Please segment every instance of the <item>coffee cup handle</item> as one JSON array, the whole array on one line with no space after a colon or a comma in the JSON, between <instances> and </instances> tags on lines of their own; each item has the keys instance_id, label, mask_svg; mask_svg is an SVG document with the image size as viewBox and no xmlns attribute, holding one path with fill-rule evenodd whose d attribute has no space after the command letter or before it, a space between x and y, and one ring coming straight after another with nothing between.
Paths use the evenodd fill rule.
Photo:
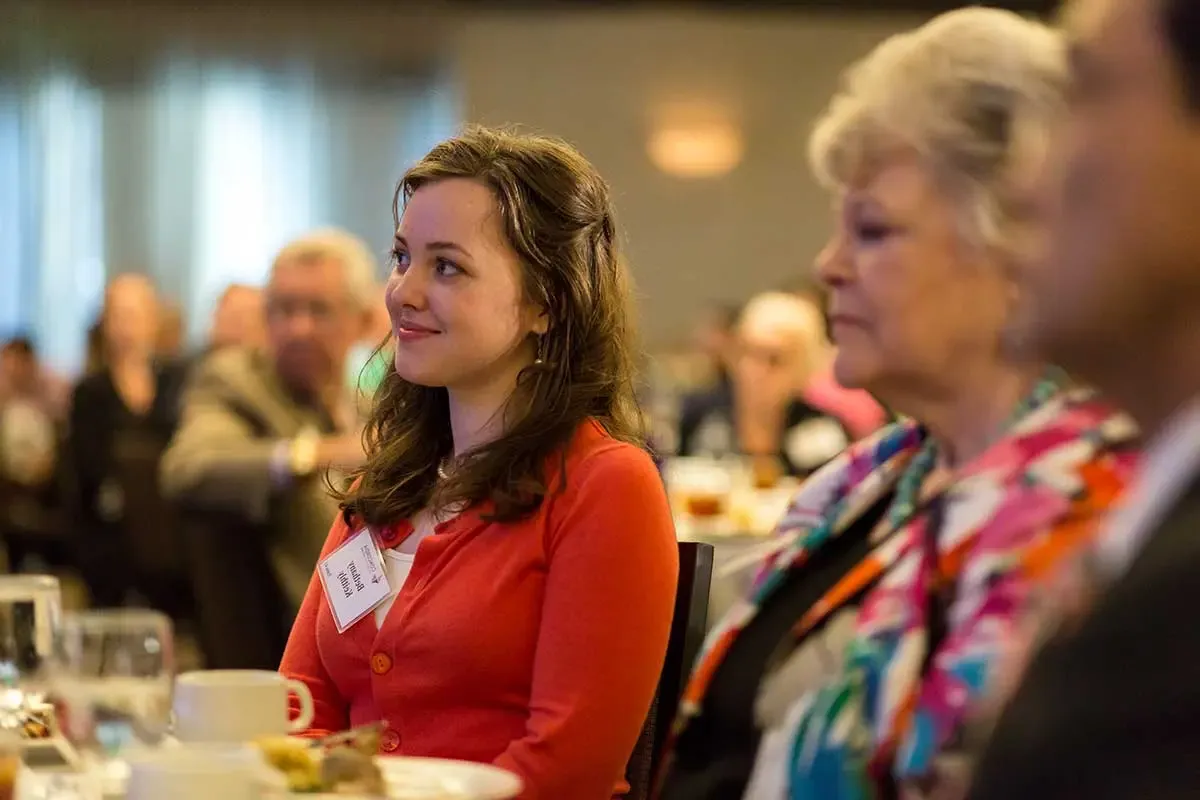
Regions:
<instances>
[{"instance_id":1,"label":"coffee cup handle","mask_svg":"<svg viewBox=\"0 0 1200 800\"><path fill-rule=\"evenodd\" d=\"M287 683L291 692L298 698L300 705L299 715L289 723L289 733L302 733L311 726L314 718L314 705L311 692L307 685L298 679L288 679Z\"/></svg>"}]
</instances>

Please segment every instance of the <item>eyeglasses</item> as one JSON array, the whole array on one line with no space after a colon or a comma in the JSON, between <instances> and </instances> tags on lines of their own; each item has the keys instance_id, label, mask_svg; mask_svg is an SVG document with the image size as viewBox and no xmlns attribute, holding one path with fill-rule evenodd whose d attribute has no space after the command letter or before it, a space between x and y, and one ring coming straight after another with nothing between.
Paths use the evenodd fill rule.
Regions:
<instances>
[{"instance_id":1,"label":"eyeglasses","mask_svg":"<svg viewBox=\"0 0 1200 800\"><path fill-rule=\"evenodd\" d=\"M275 296L267 299L265 306L268 321L288 321L301 316L308 316L317 324L327 323L337 317L339 313L345 309L345 305L327 300L319 299L279 296Z\"/></svg>"}]
</instances>

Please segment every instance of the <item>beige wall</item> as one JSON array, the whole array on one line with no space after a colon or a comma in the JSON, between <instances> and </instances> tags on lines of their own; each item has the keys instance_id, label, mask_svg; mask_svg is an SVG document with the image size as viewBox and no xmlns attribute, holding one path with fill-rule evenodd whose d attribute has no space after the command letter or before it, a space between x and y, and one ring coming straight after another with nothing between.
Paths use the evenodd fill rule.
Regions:
<instances>
[{"instance_id":1,"label":"beige wall","mask_svg":"<svg viewBox=\"0 0 1200 800\"><path fill-rule=\"evenodd\" d=\"M487 123L517 123L570 139L591 158L613 185L642 302L642 327L649 344L663 345L685 335L697 310L713 300L739 300L751 293L805 275L827 229L830 202L808 174L805 152L806 132L834 88L840 69L889 33L912 24L914 19L839 19L829 15L682 14L678 12L619 13L600 11L565 15L475 16L461 24L455 53L467 119ZM663 175L651 166L644 145L653 110L675 98L715 99L736 109L746 134L746 151L739 168L723 178L683 181Z\"/></svg>"}]
</instances>

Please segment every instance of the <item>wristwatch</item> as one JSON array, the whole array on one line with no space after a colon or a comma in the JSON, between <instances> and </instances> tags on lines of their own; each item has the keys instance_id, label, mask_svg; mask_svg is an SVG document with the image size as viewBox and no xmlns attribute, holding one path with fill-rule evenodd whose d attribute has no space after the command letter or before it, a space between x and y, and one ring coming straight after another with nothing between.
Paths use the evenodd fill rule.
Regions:
<instances>
[{"instance_id":1,"label":"wristwatch","mask_svg":"<svg viewBox=\"0 0 1200 800\"><path fill-rule=\"evenodd\" d=\"M318 446L319 436L315 430L308 429L297 435L289 444L287 456L288 469L294 477L307 477L315 472L317 465Z\"/></svg>"}]
</instances>

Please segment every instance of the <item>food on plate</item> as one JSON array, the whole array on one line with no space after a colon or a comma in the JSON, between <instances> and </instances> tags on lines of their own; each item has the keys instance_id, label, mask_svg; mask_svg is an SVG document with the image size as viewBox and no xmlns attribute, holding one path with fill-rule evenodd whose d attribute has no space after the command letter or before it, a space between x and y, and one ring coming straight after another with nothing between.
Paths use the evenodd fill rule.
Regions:
<instances>
[{"instance_id":1,"label":"food on plate","mask_svg":"<svg viewBox=\"0 0 1200 800\"><path fill-rule=\"evenodd\" d=\"M439 778L419 769L406 770L399 761L389 765L387 781L376 761L383 725L379 724L355 729L320 740L313 741L288 737L273 737L261 739L256 743L267 763L285 777L287 792L294 794L329 794L384 798L391 800L468 800L468 796Z\"/></svg>"},{"instance_id":2,"label":"food on plate","mask_svg":"<svg viewBox=\"0 0 1200 800\"><path fill-rule=\"evenodd\" d=\"M55 707L47 703L29 703L13 713L11 717L6 715L5 727L16 727L22 739L48 739L54 737L56 730L55 720L56 714Z\"/></svg>"},{"instance_id":3,"label":"food on plate","mask_svg":"<svg viewBox=\"0 0 1200 800\"><path fill-rule=\"evenodd\" d=\"M32 714L22 723L21 733L24 739L49 739L53 734L50 722L47 718L38 716Z\"/></svg>"},{"instance_id":4,"label":"food on plate","mask_svg":"<svg viewBox=\"0 0 1200 800\"><path fill-rule=\"evenodd\" d=\"M335 747L326 753L322 759L320 772L322 785L330 787L335 793L386 796L386 787L381 773L372 756L351 747Z\"/></svg>"},{"instance_id":5,"label":"food on plate","mask_svg":"<svg viewBox=\"0 0 1200 800\"><path fill-rule=\"evenodd\" d=\"M288 790L292 792L321 791L319 761L316 753L307 742L286 737L259 738L255 743L261 752L266 762L285 776Z\"/></svg>"},{"instance_id":6,"label":"food on plate","mask_svg":"<svg viewBox=\"0 0 1200 800\"><path fill-rule=\"evenodd\" d=\"M294 793L348 794L385 797L386 789L382 774L374 762L373 756L378 746L378 737L367 737L351 739L327 749L316 746L313 742L285 737L263 738L256 743L268 764L284 774L288 791Z\"/></svg>"}]
</instances>

